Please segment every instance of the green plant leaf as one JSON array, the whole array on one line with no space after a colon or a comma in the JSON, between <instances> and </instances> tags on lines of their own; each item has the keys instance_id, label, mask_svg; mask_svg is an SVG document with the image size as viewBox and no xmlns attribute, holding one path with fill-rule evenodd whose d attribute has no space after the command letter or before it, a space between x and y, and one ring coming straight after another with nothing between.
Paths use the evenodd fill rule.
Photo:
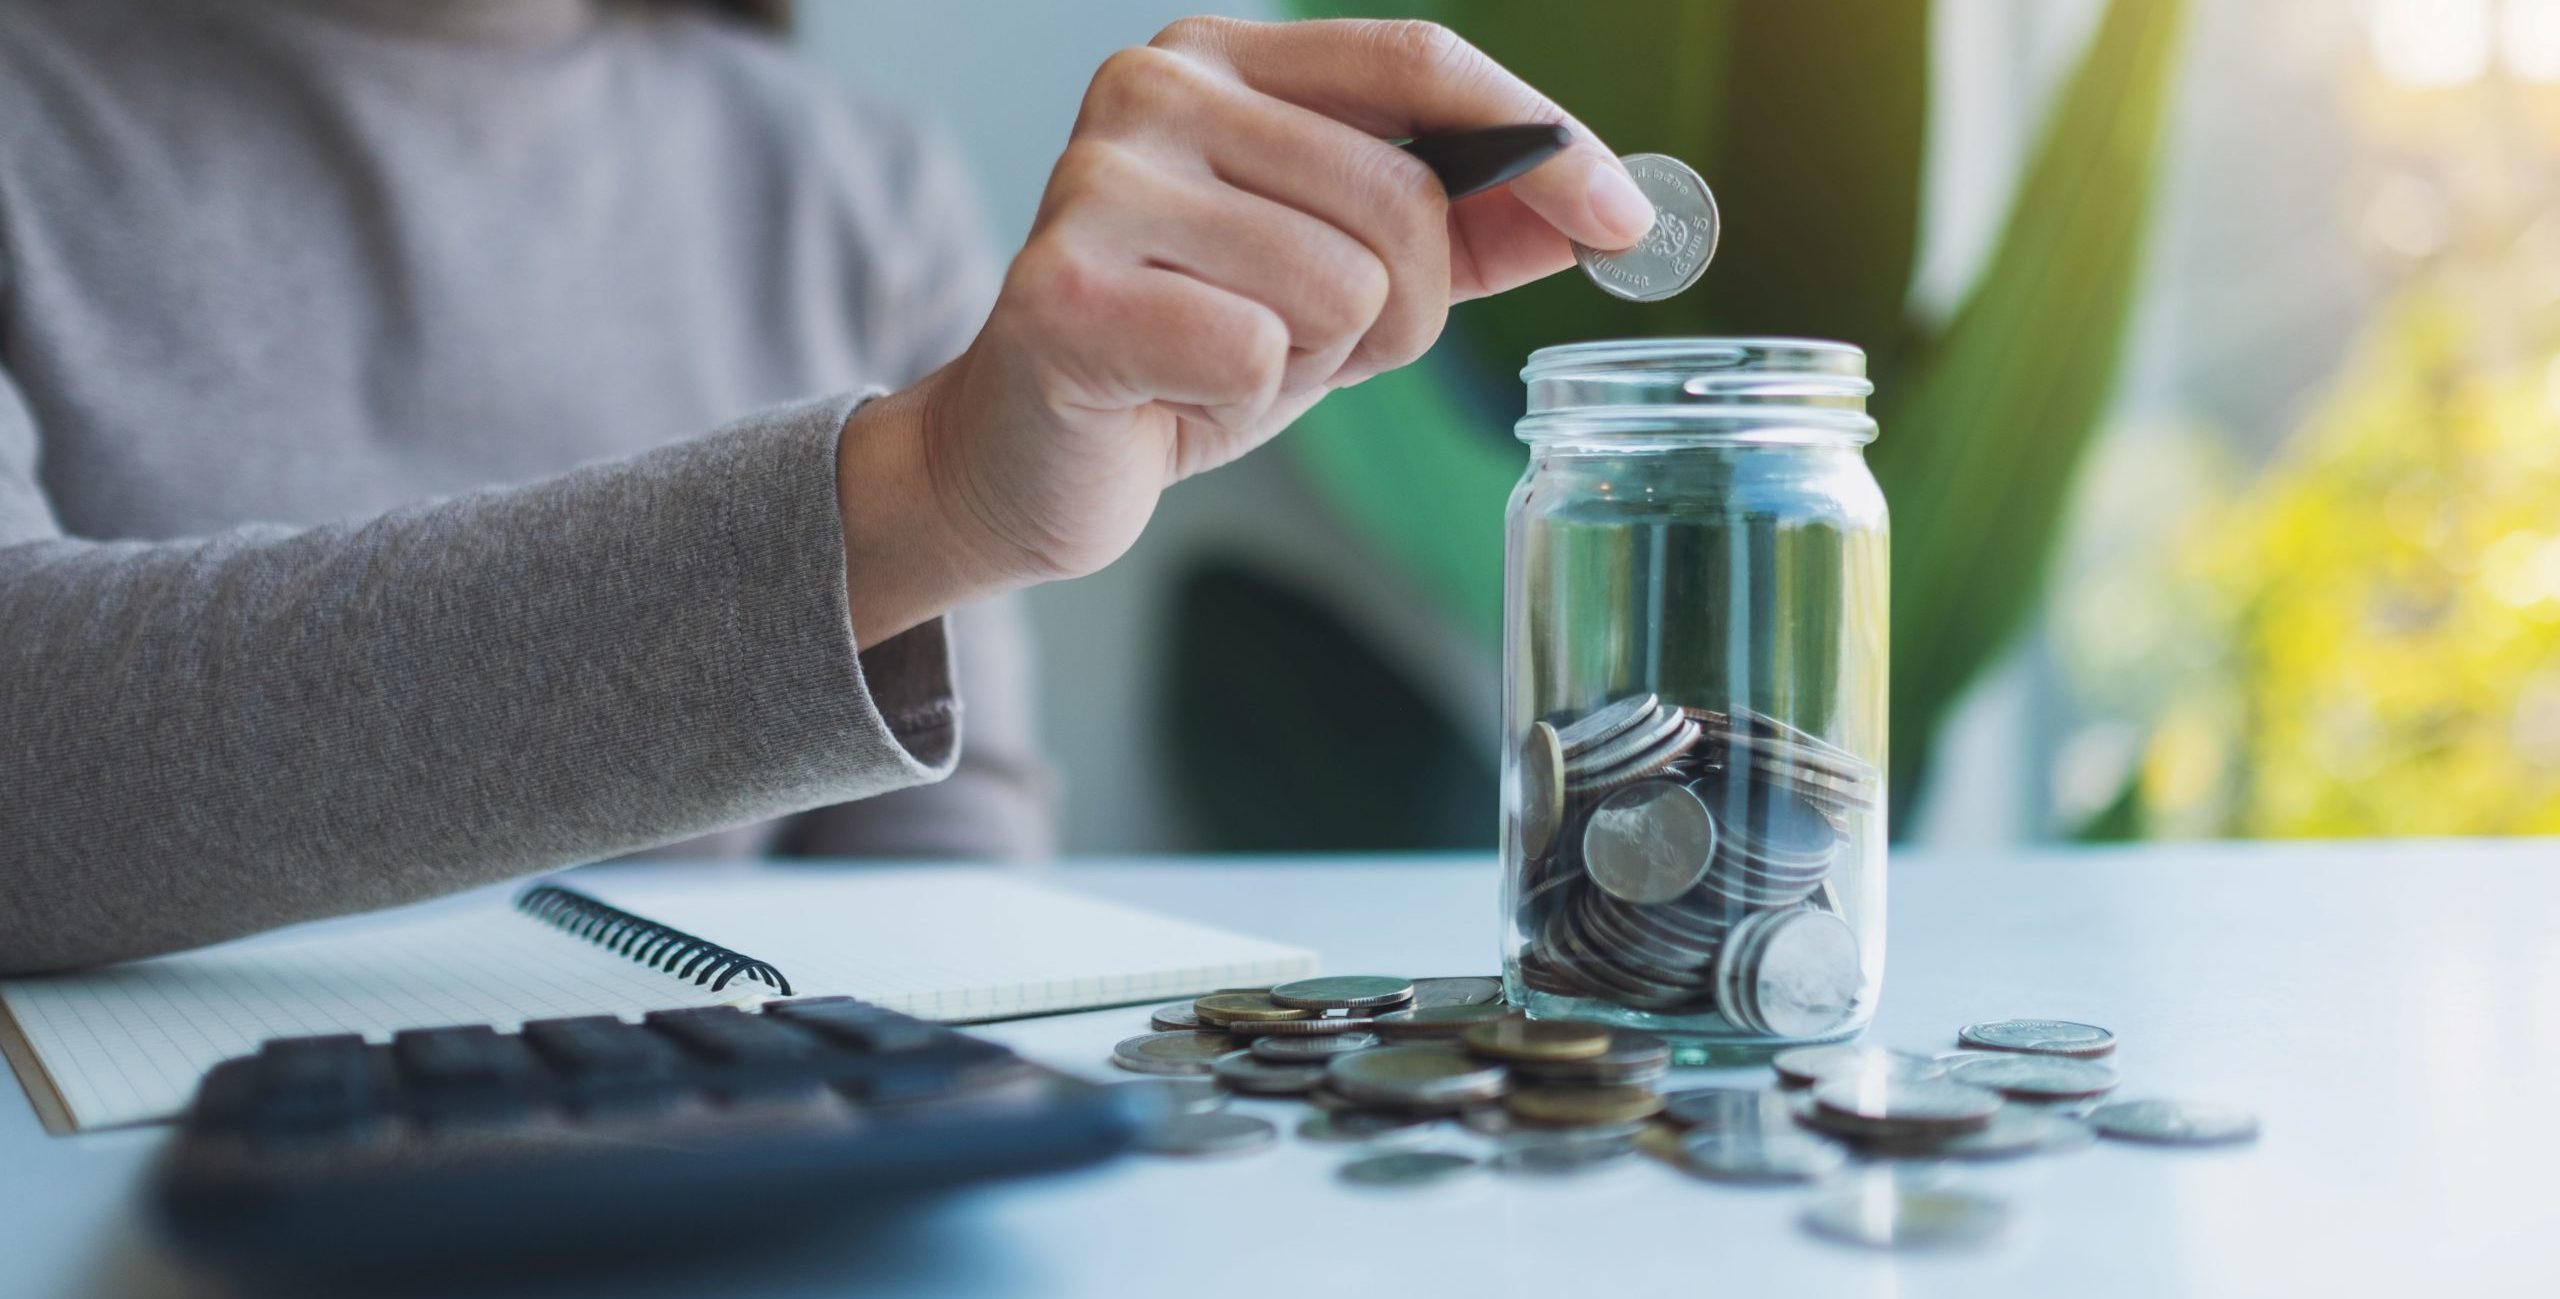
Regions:
<instances>
[{"instance_id":1,"label":"green plant leaf","mask_svg":"<svg viewBox=\"0 0 2560 1299\"><path fill-rule=\"evenodd\" d=\"M2134 298L2181 6L2173 0L2114 0L2055 110L2026 172L1993 260L1947 332L1904 370L1900 391L1879 395L1884 432L1869 454L1895 515L1891 770L1899 805L1916 791L1934 729L1966 684L1998 653L2036 597L2072 473L2108 406Z\"/></svg>"}]
</instances>

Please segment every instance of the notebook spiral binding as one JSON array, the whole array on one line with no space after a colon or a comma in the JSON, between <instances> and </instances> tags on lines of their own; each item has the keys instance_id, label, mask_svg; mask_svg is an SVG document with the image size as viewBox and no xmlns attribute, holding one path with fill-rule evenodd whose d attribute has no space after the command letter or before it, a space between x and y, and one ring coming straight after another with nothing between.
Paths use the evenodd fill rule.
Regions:
<instances>
[{"instance_id":1,"label":"notebook spiral binding","mask_svg":"<svg viewBox=\"0 0 2560 1299\"><path fill-rule=\"evenodd\" d=\"M775 988L780 995L791 996L791 985L776 967L702 938L612 906L592 897L555 885L536 885L519 894L514 905L532 916L629 959L720 992L740 975Z\"/></svg>"}]
</instances>

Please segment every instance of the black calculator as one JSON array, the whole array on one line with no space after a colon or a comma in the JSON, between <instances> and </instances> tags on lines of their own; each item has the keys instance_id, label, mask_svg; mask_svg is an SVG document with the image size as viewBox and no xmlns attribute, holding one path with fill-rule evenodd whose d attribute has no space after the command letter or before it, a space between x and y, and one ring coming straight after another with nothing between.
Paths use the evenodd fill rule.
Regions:
<instances>
[{"instance_id":1,"label":"black calculator","mask_svg":"<svg viewBox=\"0 0 2560 1299\"><path fill-rule=\"evenodd\" d=\"M366 1272L429 1263L445 1266L576 1246L753 1235L891 1210L970 1183L1070 1169L1103 1161L1131 1144L1142 1118L1112 1090L1032 1065L1003 1046L846 997L769 1001L758 1014L726 1006L657 1011L634 1023L605 1015L532 1021L513 1034L478 1025L405 1031L378 1045L353 1034L277 1039L211 1070L153 1176L152 1201L164 1233L184 1252L215 1264L286 1273Z\"/></svg>"}]
</instances>

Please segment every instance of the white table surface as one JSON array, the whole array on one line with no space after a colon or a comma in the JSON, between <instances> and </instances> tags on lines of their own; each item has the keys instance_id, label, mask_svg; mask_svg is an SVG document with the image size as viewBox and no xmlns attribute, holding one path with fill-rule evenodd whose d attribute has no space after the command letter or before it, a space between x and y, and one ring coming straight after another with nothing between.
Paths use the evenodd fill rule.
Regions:
<instances>
[{"instance_id":1,"label":"white table surface","mask_svg":"<svg viewBox=\"0 0 2560 1299\"><path fill-rule=\"evenodd\" d=\"M2025 1014L2090 1020L2117 1030L2125 1091L2241 1103L2261 1112L2266 1134L2254 1147L2201 1153L2102 1145L2070 1156L1962 1169L1955 1180L2009 1199L2015 1229L1994 1247L1952 1256L1880 1255L1809 1239L1795 1224L1810 1192L1707 1185L1640 1159L1597 1179L1539 1182L1488 1176L1420 1192L1361 1191L1334 1179L1341 1149L1286 1140L1274 1153L1213 1163L1135 1158L1096 1171L965 1196L876 1240L847 1235L785 1255L525 1287L540 1294L1045 1296L1604 1295L2448 1295L2560 1294L2560 846L2530 842L2176 848L1896 859L1885 996L1870 1042L1943 1049L1963 1021ZM1063 885L1316 948L1330 972L1480 973L1494 968L1494 869L1478 858L1365 858L1313 862L1211 860L1069 865L1052 876ZM213 1294L160 1253L133 1220L137 1188L155 1133L47 1138L16 1089L0 1099L0 1296ZM983 1028L1046 1063L1103 1075L1110 1044L1144 1028L1144 1013L1122 1009ZM1697 1072L1686 1082L1757 1080L1762 1071ZM1243 1108L1294 1117L1294 1106L1258 1101Z\"/></svg>"}]
</instances>

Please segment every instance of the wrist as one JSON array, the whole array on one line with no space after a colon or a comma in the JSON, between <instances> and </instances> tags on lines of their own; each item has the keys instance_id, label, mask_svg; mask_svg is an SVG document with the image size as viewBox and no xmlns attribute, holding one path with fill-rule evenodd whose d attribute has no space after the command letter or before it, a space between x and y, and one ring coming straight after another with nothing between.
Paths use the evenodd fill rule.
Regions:
<instances>
[{"instance_id":1,"label":"wrist","mask_svg":"<svg viewBox=\"0 0 2560 1299\"><path fill-rule=\"evenodd\" d=\"M858 647L866 650L966 603L993 596L1016 586L979 557L979 550L937 483L928 446L937 373L909 388L862 403L848 418L839 436L836 473L843 536L848 607Z\"/></svg>"}]
</instances>

